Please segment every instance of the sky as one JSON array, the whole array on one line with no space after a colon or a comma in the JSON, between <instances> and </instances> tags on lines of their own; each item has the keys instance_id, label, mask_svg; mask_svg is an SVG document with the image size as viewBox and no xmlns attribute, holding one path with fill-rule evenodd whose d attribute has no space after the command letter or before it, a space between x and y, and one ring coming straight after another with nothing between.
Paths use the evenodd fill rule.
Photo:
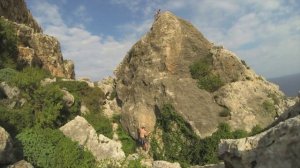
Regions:
<instances>
[{"instance_id":1,"label":"sky","mask_svg":"<svg viewBox=\"0 0 300 168\"><path fill-rule=\"evenodd\" d=\"M217 45L221 45L237 54L239 58L245 60L248 65L257 73L267 78L271 78L293 74L300 73L300 0L26 0L27 5L35 18L41 26L45 33L56 37L60 42L64 59L70 59L74 61L75 67L76 78L87 77L94 81L98 81L106 77L113 75L113 71L122 60L130 49L150 28L153 22L153 15L158 8L165 12L167 10L172 12L176 15L190 22L210 41Z\"/></svg>"}]
</instances>

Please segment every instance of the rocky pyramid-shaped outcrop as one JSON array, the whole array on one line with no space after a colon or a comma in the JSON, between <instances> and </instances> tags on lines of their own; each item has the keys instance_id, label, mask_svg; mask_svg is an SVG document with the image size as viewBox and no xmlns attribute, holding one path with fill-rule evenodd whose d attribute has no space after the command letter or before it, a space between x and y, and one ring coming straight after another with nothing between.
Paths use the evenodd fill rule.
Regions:
<instances>
[{"instance_id":1,"label":"rocky pyramid-shaped outcrop","mask_svg":"<svg viewBox=\"0 0 300 168\"><path fill-rule=\"evenodd\" d=\"M219 122L227 122L235 129L243 129L250 131L255 125L259 125L263 127L271 123L277 115L283 111L286 105L283 94L276 86L257 75L241 60L233 53L221 46L215 46L210 42L192 25L188 22L174 15L170 12L164 12L155 19L150 31L137 42L130 50L115 72L116 78L116 87L118 102L122 108L122 124L127 129L133 137L137 137L137 128L141 126L146 126L149 131L153 130L156 122L156 118L160 111L162 104L172 104L177 112L187 121L191 124L195 131L202 137L208 136L216 130ZM211 91L199 88L197 80L192 78L190 68L196 62L202 61L210 67L209 73L219 78L223 84L221 88ZM230 114L226 117L222 117L221 113L227 110Z\"/></svg>"}]
</instances>

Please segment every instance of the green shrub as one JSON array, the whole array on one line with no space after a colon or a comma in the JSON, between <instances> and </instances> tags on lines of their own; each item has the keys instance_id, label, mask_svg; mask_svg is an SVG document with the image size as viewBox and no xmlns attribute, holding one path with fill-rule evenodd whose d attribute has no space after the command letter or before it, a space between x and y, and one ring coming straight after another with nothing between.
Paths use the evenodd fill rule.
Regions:
<instances>
[{"instance_id":1,"label":"green shrub","mask_svg":"<svg viewBox=\"0 0 300 168\"><path fill-rule=\"evenodd\" d=\"M98 134L102 134L109 138L111 138L113 137L112 122L105 116L101 113L90 113L84 116L89 123L91 124Z\"/></svg>"},{"instance_id":2,"label":"green shrub","mask_svg":"<svg viewBox=\"0 0 300 168\"><path fill-rule=\"evenodd\" d=\"M190 72L193 79L197 79L198 81L198 87L201 89L208 90L206 91L212 92L216 91L218 89L225 84L224 83L221 79L220 76L212 74L211 70L212 68L212 59L211 55L208 55L205 59L201 59L192 64L189 68L190 68Z\"/></svg>"},{"instance_id":3,"label":"green shrub","mask_svg":"<svg viewBox=\"0 0 300 168\"><path fill-rule=\"evenodd\" d=\"M255 125L252 129L250 135L252 136L257 134L263 131L263 130L260 125Z\"/></svg>"},{"instance_id":4,"label":"green shrub","mask_svg":"<svg viewBox=\"0 0 300 168\"><path fill-rule=\"evenodd\" d=\"M270 114L275 113L276 113L276 110L274 105L271 101L267 100L265 100L262 105L263 105L263 107L266 113Z\"/></svg>"},{"instance_id":5,"label":"green shrub","mask_svg":"<svg viewBox=\"0 0 300 168\"><path fill-rule=\"evenodd\" d=\"M14 109L11 109L3 105L0 105L0 114L1 112L0 119L0 125L6 129L13 137L18 133L22 131L23 129L32 127L34 124L34 120L33 107L28 104L27 104L22 107Z\"/></svg>"},{"instance_id":6,"label":"green shrub","mask_svg":"<svg viewBox=\"0 0 300 168\"><path fill-rule=\"evenodd\" d=\"M232 132L232 137L233 139L237 139L245 137L246 137L250 134L248 132L244 130L239 129Z\"/></svg>"},{"instance_id":7,"label":"green shrub","mask_svg":"<svg viewBox=\"0 0 300 168\"><path fill-rule=\"evenodd\" d=\"M163 149L161 149L157 142L157 140L153 137L151 141L151 151L154 159L160 159L172 161L177 161L183 164L191 163L194 156L191 155L191 149L195 147L192 146L198 141L198 137L194 133L191 127L183 118L176 113L172 105L166 104L161 108L161 112L157 118L157 127L163 131L162 137L163 145Z\"/></svg>"},{"instance_id":8,"label":"green shrub","mask_svg":"<svg viewBox=\"0 0 300 168\"><path fill-rule=\"evenodd\" d=\"M189 68L190 68L190 72L192 76L192 78L197 79L198 79L205 76L209 74L211 70L211 60L205 59L201 59L192 64Z\"/></svg>"},{"instance_id":9,"label":"green shrub","mask_svg":"<svg viewBox=\"0 0 300 168\"><path fill-rule=\"evenodd\" d=\"M0 81L4 81L9 83L10 82L11 82L14 77L15 76L16 76L18 72L16 70L9 68L3 68L5 69L0 69Z\"/></svg>"},{"instance_id":10,"label":"green shrub","mask_svg":"<svg viewBox=\"0 0 300 168\"><path fill-rule=\"evenodd\" d=\"M223 117L227 117L231 115L230 110L228 108L224 108L219 114L219 116Z\"/></svg>"},{"instance_id":11,"label":"green shrub","mask_svg":"<svg viewBox=\"0 0 300 168\"><path fill-rule=\"evenodd\" d=\"M9 68L16 69L17 67L17 59L18 55L17 44L17 38L16 33L12 26L6 21L4 19L0 18L0 69L5 68Z\"/></svg>"},{"instance_id":12,"label":"green shrub","mask_svg":"<svg viewBox=\"0 0 300 168\"><path fill-rule=\"evenodd\" d=\"M118 130L117 128L116 132L122 144L122 149L126 155L127 157L130 154L135 153L137 145L134 139L129 135L127 131L125 131L120 122L121 115L116 115L114 116L113 117L113 122L118 124Z\"/></svg>"},{"instance_id":13,"label":"green shrub","mask_svg":"<svg viewBox=\"0 0 300 168\"><path fill-rule=\"evenodd\" d=\"M31 163L36 167L46 167L50 168L63 167L74 167L83 168L96 167L95 160L92 155L88 152L84 151L77 143L72 141L68 138L67 138L58 130L35 128L31 129L27 129L18 135L17 134L17 138L23 146L23 152L25 159Z\"/></svg>"},{"instance_id":14,"label":"green shrub","mask_svg":"<svg viewBox=\"0 0 300 168\"><path fill-rule=\"evenodd\" d=\"M100 103L104 98L104 94L101 89L97 87L93 88L89 87L87 83L83 82L75 81L59 81L54 84L57 85L61 88L64 88L74 95L75 99L82 103L83 101L89 110L95 113L101 113L102 109L102 107Z\"/></svg>"},{"instance_id":15,"label":"green shrub","mask_svg":"<svg viewBox=\"0 0 300 168\"><path fill-rule=\"evenodd\" d=\"M138 159L134 160L130 160L128 164L127 168L143 168L143 165L142 167L140 160L141 162L141 159Z\"/></svg>"},{"instance_id":16,"label":"green shrub","mask_svg":"<svg viewBox=\"0 0 300 168\"><path fill-rule=\"evenodd\" d=\"M129 135L128 134L121 126L120 124L117 130L117 134L122 144L122 149L127 156L130 154L135 153L136 151L137 144L136 143L134 139Z\"/></svg>"},{"instance_id":17,"label":"green shrub","mask_svg":"<svg viewBox=\"0 0 300 168\"><path fill-rule=\"evenodd\" d=\"M10 84L16 86L22 90L27 91L25 92L30 93L37 89L40 85L40 81L43 79L51 76L50 73L45 70L39 68L31 67L27 67L23 69L22 72L17 73L12 79Z\"/></svg>"},{"instance_id":18,"label":"green shrub","mask_svg":"<svg viewBox=\"0 0 300 168\"><path fill-rule=\"evenodd\" d=\"M63 108L63 94L58 86L52 85L47 85L43 87L40 87L36 90L34 91L33 100L34 107L34 111L36 122L40 127L44 128L48 127L53 128L60 126L59 117Z\"/></svg>"},{"instance_id":19,"label":"green shrub","mask_svg":"<svg viewBox=\"0 0 300 168\"><path fill-rule=\"evenodd\" d=\"M222 86L224 85L224 84L219 76L211 74L209 75L208 75L199 79L198 82L198 87L202 89L204 89L208 91L213 92L217 90Z\"/></svg>"},{"instance_id":20,"label":"green shrub","mask_svg":"<svg viewBox=\"0 0 300 168\"><path fill-rule=\"evenodd\" d=\"M167 160L172 162L176 161L180 163L182 167L188 167L188 165L200 165L218 163L219 161L217 153L218 146L220 139L235 138L240 138L245 137L248 135L246 131L242 130L231 131L230 126L224 123L219 124L217 131L212 134L212 136L201 139L194 133L191 127L181 116L177 114L174 108L169 104L167 104L162 107L158 116L157 117L157 121L156 130L158 129L162 130L162 143L164 144L159 144L154 135L151 140L151 154L155 160Z\"/></svg>"}]
</instances>

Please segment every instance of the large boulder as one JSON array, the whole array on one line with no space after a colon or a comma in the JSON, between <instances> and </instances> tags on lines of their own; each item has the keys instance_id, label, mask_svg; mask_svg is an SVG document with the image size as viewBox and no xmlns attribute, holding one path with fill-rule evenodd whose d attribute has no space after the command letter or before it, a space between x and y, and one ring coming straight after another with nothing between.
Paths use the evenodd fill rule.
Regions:
<instances>
[{"instance_id":1,"label":"large boulder","mask_svg":"<svg viewBox=\"0 0 300 168\"><path fill-rule=\"evenodd\" d=\"M7 97L8 99L12 99L19 96L20 92L20 90L16 87L9 86L6 82L1 82L0 85L0 92L2 92L6 98Z\"/></svg>"},{"instance_id":2,"label":"large boulder","mask_svg":"<svg viewBox=\"0 0 300 168\"><path fill-rule=\"evenodd\" d=\"M15 160L13 144L12 140L8 132L6 132L6 130L0 126L0 165L3 164L9 164L14 162Z\"/></svg>"},{"instance_id":3,"label":"large boulder","mask_svg":"<svg viewBox=\"0 0 300 168\"><path fill-rule=\"evenodd\" d=\"M61 90L63 93L63 98L64 104L68 107L70 107L74 104L75 100L74 96L69 92L67 90L63 89Z\"/></svg>"},{"instance_id":4,"label":"large boulder","mask_svg":"<svg viewBox=\"0 0 300 168\"><path fill-rule=\"evenodd\" d=\"M144 125L149 131L153 131L156 121L156 114L160 114L160 107L166 103L170 103L174 106L175 110L187 120L201 137L205 137L210 135L217 130L217 126L222 122L228 122L234 129L239 128L249 130L255 125L259 125L264 126L271 123L279 112L284 103L283 94L278 87L268 82L254 73L248 66L233 53L223 47L215 46L211 43L191 24L167 11L161 14L154 22L149 32L144 36L133 46L115 71L116 81L117 100L122 109L122 116L121 123L130 133L133 137L137 137L137 128ZM190 72L190 65L199 60L211 60L207 62L211 67L211 74L219 76L225 85L215 92L209 92L203 89L198 88L197 80L193 79ZM219 114L227 108L230 112L231 116L225 117ZM263 102L273 111L269 113L264 113ZM257 98L261 99L257 102L253 102ZM261 120L262 116L267 119ZM244 101L239 105L240 100ZM237 120L241 117L242 121Z\"/></svg>"},{"instance_id":5,"label":"large boulder","mask_svg":"<svg viewBox=\"0 0 300 168\"><path fill-rule=\"evenodd\" d=\"M95 130L83 117L77 116L75 119L69 122L60 128L60 129L64 134L66 136L77 142L91 152L95 158L99 161L108 160L122 160L125 158L125 154L121 148L122 148L122 146L121 142L113 140L110 139L101 134L98 135Z\"/></svg>"},{"instance_id":6,"label":"large boulder","mask_svg":"<svg viewBox=\"0 0 300 168\"><path fill-rule=\"evenodd\" d=\"M222 140L219 146L219 156L223 159L225 163L225 167L244 168L250 168L254 167L261 168L265 168L269 167L276 168L292 168L299 167L300 163L300 121L300 110L298 107L298 115L281 122L267 130L261 133L254 136L235 140L234 139Z\"/></svg>"}]
</instances>

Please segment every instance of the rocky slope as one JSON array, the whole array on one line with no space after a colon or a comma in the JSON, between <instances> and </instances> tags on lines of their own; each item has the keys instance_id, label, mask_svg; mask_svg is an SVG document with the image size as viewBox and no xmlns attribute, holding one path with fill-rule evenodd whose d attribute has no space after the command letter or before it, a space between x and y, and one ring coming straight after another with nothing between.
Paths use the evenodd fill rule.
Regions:
<instances>
[{"instance_id":1,"label":"rocky slope","mask_svg":"<svg viewBox=\"0 0 300 168\"><path fill-rule=\"evenodd\" d=\"M287 111L284 115L280 116L281 120L276 121L269 129L259 134L254 136L241 139L233 140L222 140L219 146L219 156L223 159L225 163L225 167L244 168L256 167L260 168L265 167L280 168L284 167L289 168L299 167L300 163L300 153L299 155L300 147L300 103L299 103Z\"/></svg>"},{"instance_id":2,"label":"rocky slope","mask_svg":"<svg viewBox=\"0 0 300 168\"><path fill-rule=\"evenodd\" d=\"M35 31L33 32L42 32L42 30L41 28L33 18L32 14L30 12L27 8L26 4L24 0L1 0L0 3L0 16L3 16L8 19L12 21L17 23L24 24L30 27Z\"/></svg>"},{"instance_id":3,"label":"rocky slope","mask_svg":"<svg viewBox=\"0 0 300 168\"><path fill-rule=\"evenodd\" d=\"M234 128L244 129L248 131L255 125L265 126L272 122L276 116L285 109L286 103L283 98L283 94L276 86L257 75L242 61L233 53L220 46L215 46L211 43L195 28L188 22L183 20L169 12L164 12L155 20L149 32L133 46L115 72L116 78L116 86L117 96L119 104L122 108L122 123L124 127L128 129L133 138L137 136L137 128L143 125L147 127L149 131L153 131L156 121L156 114L159 114L161 105L168 103L172 104L178 113L184 117L193 127L196 132L202 137L210 135L216 130L219 122L227 122ZM199 60L206 60L210 60L212 74L221 78L225 85L212 93L202 89L197 88L197 81L191 77L190 66ZM220 114L224 109L228 109L231 115L227 117L221 117ZM262 105L264 104L269 105L271 109Z\"/></svg>"},{"instance_id":4,"label":"rocky slope","mask_svg":"<svg viewBox=\"0 0 300 168\"><path fill-rule=\"evenodd\" d=\"M68 60L64 60L61 51L60 44L57 39L51 36L43 34L41 29L30 13L27 9L25 2L22 0L14 0L10 1L0 1L0 9L1 23L12 28L15 33L17 37L17 59L19 67L17 68L21 69L25 66L37 66L49 70L50 73L55 76L67 78L75 78L74 65L72 61Z\"/></svg>"}]
</instances>

